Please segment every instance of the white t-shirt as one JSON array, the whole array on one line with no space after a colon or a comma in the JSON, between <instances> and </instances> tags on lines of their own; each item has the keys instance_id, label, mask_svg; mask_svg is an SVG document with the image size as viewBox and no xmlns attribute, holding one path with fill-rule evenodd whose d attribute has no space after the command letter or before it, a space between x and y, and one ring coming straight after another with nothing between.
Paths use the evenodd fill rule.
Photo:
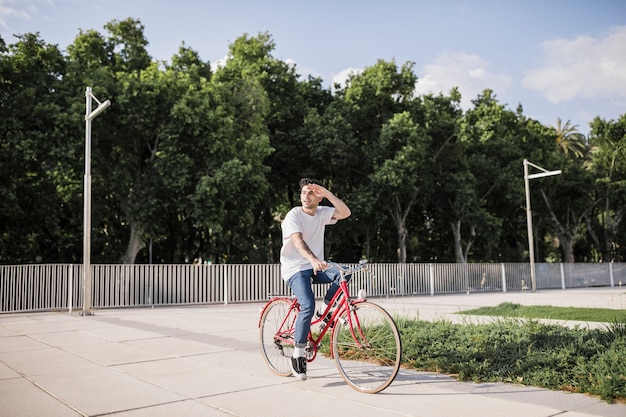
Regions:
<instances>
[{"instance_id":1,"label":"white t-shirt","mask_svg":"<svg viewBox=\"0 0 626 417\"><path fill-rule=\"evenodd\" d=\"M311 263L299 253L294 244L291 235L298 232L302 233L303 239L318 259L324 260L324 234L326 225L336 224L337 220L332 218L335 211L335 207L323 206L318 206L314 217L305 213L300 205L290 210L281 224L283 240L280 256L281 268L281 275L284 280L287 280L300 271L312 268Z\"/></svg>"}]
</instances>

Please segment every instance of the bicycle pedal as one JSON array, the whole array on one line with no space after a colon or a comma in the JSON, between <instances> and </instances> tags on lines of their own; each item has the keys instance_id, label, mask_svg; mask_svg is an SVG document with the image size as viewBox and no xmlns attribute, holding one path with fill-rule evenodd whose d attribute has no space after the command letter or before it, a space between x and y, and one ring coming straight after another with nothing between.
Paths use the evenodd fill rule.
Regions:
<instances>
[{"instance_id":1,"label":"bicycle pedal","mask_svg":"<svg viewBox=\"0 0 626 417\"><path fill-rule=\"evenodd\" d=\"M312 345L312 344L309 340L305 348L305 358L306 356L307 360L311 360L313 358L316 351Z\"/></svg>"}]
</instances>

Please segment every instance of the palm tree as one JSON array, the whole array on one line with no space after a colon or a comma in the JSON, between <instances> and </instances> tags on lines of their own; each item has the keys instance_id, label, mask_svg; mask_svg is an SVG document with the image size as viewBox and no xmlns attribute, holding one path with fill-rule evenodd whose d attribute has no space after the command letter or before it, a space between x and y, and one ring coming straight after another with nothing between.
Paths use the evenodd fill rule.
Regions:
<instances>
[{"instance_id":1,"label":"palm tree","mask_svg":"<svg viewBox=\"0 0 626 417\"><path fill-rule=\"evenodd\" d=\"M585 155L587 147L585 135L578 132L578 125L571 125L570 121L567 121L563 126L560 118L557 118L556 135L556 143L567 157L571 153L574 158L580 158Z\"/></svg>"}]
</instances>

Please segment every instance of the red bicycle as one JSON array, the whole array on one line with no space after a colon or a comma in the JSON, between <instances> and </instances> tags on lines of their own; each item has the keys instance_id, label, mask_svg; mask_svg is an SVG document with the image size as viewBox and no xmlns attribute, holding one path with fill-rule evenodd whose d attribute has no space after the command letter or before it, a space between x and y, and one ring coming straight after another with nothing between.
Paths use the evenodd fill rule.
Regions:
<instances>
[{"instance_id":1,"label":"red bicycle","mask_svg":"<svg viewBox=\"0 0 626 417\"><path fill-rule=\"evenodd\" d=\"M307 362L313 361L323 345L325 335L330 331L329 343L331 348L325 353L333 358L340 374L347 384L358 391L366 393L377 393L389 386L395 378L400 368L402 348L400 335L394 320L388 312L377 304L367 301L363 293L356 298L351 298L346 277L366 269L367 261L361 261L357 266L347 267L334 263L329 263L341 271L340 287L327 308L320 317L312 321L311 330L320 326L319 331L309 331L306 352ZM290 359L293 353L295 322L301 306L295 297L281 296L273 296L261 311L259 322L261 350L265 361L273 373L282 376L291 376Z\"/></svg>"}]
</instances>

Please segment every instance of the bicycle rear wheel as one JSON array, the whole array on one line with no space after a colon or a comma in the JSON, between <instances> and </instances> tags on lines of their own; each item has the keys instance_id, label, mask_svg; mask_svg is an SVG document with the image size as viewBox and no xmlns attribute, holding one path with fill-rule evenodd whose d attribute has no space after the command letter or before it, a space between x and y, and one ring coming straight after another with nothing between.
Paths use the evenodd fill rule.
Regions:
<instances>
[{"instance_id":1,"label":"bicycle rear wheel","mask_svg":"<svg viewBox=\"0 0 626 417\"><path fill-rule=\"evenodd\" d=\"M331 341L332 352L337 368L345 382L357 391L368 393L377 393L389 386L395 378L400 368L402 347L399 332L393 319L386 310L375 304L368 302L360 302L353 305L350 310L335 325Z\"/></svg>"},{"instance_id":2,"label":"bicycle rear wheel","mask_svg":"<svg viewBox=\"0 0 626 417\"><path fill-rule=\"evenodd\" d=\"M293 333L296 317L297 319L297 311L290 310L291 302L285 299L277 299L270 302L262 314L260 321L260 346L263 357L272 372L280 376L288 376L292 374L290 360L293 354Z\"/></svg>"}]
</instances>

